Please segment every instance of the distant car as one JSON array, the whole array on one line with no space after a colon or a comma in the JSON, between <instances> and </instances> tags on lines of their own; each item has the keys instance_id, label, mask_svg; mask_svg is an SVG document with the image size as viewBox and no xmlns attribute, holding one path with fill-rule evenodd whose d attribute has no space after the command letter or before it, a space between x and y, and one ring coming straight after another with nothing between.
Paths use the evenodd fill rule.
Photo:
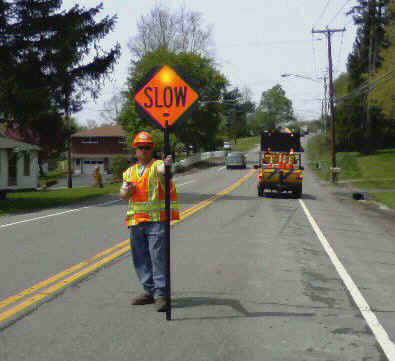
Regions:
<instances>
[{"instance_id":1,"label":"distant car","mask_svg":"<svg viewBox=\"0 0 395 361\"><path fill-rule=\"evenodd\" d=\"M192 145L185 145L183 151L186 152L195 152L194 146Z\"/></svg>"},{"instance_id":2,"label":"distant car","mask_svg":"<svg viewBox=\"0 0 395 361\"><path fill-rule=\"evenodd\" d=\"M231 143L227 141L225 141L223 146L225 150L231 150L232 146L231 148Z\"/></svg>"},{"instance_id":3,"label":"distant car","mask_svg":"<svg viewBox=\"0 0 395 361\"><path fill-rule=\"evenodd\" d=\"M233 152L228 154L225 161L226 167L227 169L234 168L241 168L246 169L247 165L247 163L246 158L244 154L239 152Z\"/></svg>"}]
</instances>

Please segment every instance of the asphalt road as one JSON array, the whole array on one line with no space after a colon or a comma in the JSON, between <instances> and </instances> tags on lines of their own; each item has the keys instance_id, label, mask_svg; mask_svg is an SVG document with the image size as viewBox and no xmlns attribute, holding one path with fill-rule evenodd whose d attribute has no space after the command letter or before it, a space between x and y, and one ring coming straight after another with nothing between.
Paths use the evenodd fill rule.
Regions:
<instances>
[{"instance_id":1,"label":"asphalt road","mask_svg":"<svg viewBox=\"0 0 395 361\"><path fill-rule=\"evenodd\" d=\"M303 201L284 196L256 197L255 177L250 178L237 189L172 228L173 321L168 322L150 306L131 307L130 299L141 291L129 257L125 256L66 291L9 327L0 332L0 361L113 360L200 360L220 361L229 360L315 360L387 360L378 343L382 337L374 334L358 308L358 294L348 291L341 270L337 270L322 245L327 241L390 338L389 351L395 336L395 260L395 228L393 220L353 202L350 197L336 195L336 190L318 182L306 168ZM65 212L77 207L38 212L30 215L0 218L1 251L0 256L0 300L120 242L128 237L123 221L126 204L108 196L100 202L112 202L56 215L50 214ZM224 189L252 170L230 170L216 167L176 178L180 188L181 205L184 210ZM305 210L311 214L325 239L319 239ZM46 217L23 223L17 223L38 217ZM257 159L257 154L252 154L249 159Z\"/></svg>"}]
</instances>

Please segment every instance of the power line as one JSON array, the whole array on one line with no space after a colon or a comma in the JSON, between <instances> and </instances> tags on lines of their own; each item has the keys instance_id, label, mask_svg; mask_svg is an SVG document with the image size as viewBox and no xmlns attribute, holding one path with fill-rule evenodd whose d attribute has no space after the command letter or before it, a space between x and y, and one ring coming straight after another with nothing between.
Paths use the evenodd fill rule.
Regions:
<instances>
[{"instance_id":1,"label":"power line","mask_svg":"<svg viewBox=\"0 0 395 361\"><path fill-rule=\"evenodd\" d=\"M334 21L345 7L351 0L347 0L345 3L334 16L329 22L327 25L328 26Z\"/></svg>"},{"instance_id":2,"label":"power line","mask_svg":"<svg viewBox=\"0 0 395 361\"><path fill-rule=\"evenodd\" d=\"M221 45L220 43L220 48L240 47L240 46L251 47L267 46L274 45L279 45L283 44L285 46L294 43L304 43L308 41L309 40L303 39L297 39L293 40L286 40L274 41L262 42L258 41L246 42L241 42L229 43Z\"/></svg>"},{"instance_id":3,"label":"power line","mask_svg":"<svg viewBox=\"0 0 395 361\"><path fill-rule=\"evenodd\" d=\"M368 80L361 84L358 88L354 89L351 93L342 97L338 99L336 99L336 102L339 103L345 100L354 98L355 97L363 95L366 95L373 91L376 87L380 86L391 80L395 77L394 71L389 71L391 72L388 72L371 82L368 81Z\"/></svg>"},{"instance_id":4,"label":"power line","mask_svg":"<svg viewBox=\"0 0 395 361\"><path fill-rule=\"evenodd\" d=\"M391 76L387 79L383 79L379 82L376 82L376 84L373 84L371 88L370 88L368 92L370 93L371 92L377 88L379 86L381 86L395 78L395 74L392 73L394 72L390 72L389 76L390 74Z\"/></svg>"},{"instance_id":5,"label":"power line","mask_svg":"<svg viewBox=\"0 0 395 361\"><path fill-rule=\"evenodd\" d=\"M323 10L319 16L316 22L314 23L313 28L316 26L321 19L322 17L325 13L329 5L330 1L331 0L327 0L327 1L326 5L325 5Z\"/></svg>"},{"instance_id":6,"label":"power line","mask_svg":"<svg viewBox=\"0 0 395 361\"><path fill-rule=\"evenodd\" d=\"M335 67L337 69L341 68L340 67L339 62L340 64L340 59L342 52L344 41L344 34L346 33L342 32L342 34L340 46L338 54L337 61Z\"/></svg>"},{"instance_id":7,"label":"power line","mask_svg":"<svg viewBox=\"0 0 395 361\"><path fill-rule=\"evenodd\" d=\"M312 44L313 60L313 74L314 72L317 77L318 73L317 62L316 55L315 42L314 35L312 32Z\"/></svg>"}]
</instances>

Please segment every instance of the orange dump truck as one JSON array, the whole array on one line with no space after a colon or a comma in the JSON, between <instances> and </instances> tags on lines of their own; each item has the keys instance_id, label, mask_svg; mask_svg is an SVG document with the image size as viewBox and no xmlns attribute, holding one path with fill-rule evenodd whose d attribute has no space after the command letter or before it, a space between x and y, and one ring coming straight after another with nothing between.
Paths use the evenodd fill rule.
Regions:
<instances>
[{"instance_id":1,"label":"orange dump truck","mask_svg":"<svg viewBox=\"0 0 395 361\"><path fill-rule=\"evenodd\" d=\"M302 189L303 173L304 167L302 166L301 157L302 148L300 142L300 133L272 131L264 131L261 135L261 147L259 164L255 168L259 169L257 186L258 196L264 196L266 190L281 192L292 192L295 197L300 198L302 194Z\"/></svg>"}]
</instances>

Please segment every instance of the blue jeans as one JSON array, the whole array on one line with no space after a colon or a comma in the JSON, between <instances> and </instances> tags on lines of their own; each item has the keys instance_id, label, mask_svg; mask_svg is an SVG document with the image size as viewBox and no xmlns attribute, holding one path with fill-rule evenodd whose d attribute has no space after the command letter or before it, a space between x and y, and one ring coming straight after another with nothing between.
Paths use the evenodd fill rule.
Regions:
<instances>
[{"instance_id":1,"label":"blue jeans","mask_svg":"<svg viewBox=\"0 0 395 361\"><path fill-rule=\"evenodd\" d=\"M157 297L166 296L166 281L165 272L166 266L165 243L165 222L146 222L131 227L131 231L130 236L133 261L137 275L145 291L157 298Z\"/></svg>"}]
</instances>

